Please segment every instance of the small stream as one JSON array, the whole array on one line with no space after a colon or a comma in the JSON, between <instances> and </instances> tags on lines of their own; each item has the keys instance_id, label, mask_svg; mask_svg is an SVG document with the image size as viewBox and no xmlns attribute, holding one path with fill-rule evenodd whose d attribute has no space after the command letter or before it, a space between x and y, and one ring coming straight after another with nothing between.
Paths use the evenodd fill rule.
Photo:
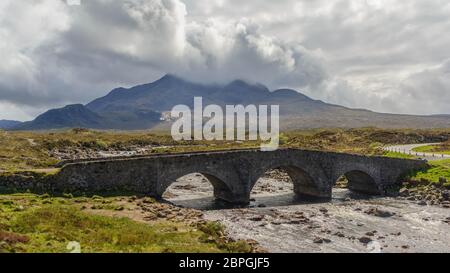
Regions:
<instances>
[{"instance_id":1,"label":"small stream","mask_svg":"<svg viewBox=\"0 0 450 273\"><path fill-rule=\"evenodd\" d=\"M164 197L175 205L203 210L206 219L220 221L226 226L229 233L233 238L255 240L265 249L270 252L436 252L450 252L450 210L432 206L421 206L409 201L393 198L377 198L353 193L345 189L335 189L331 202L312 203L306 200L299 200L293 193L292 183L271 178L261 178L251 195L252 199L250 206L243 208L233 208L214 200L212 186L203 176L194 174L181 178L169 188Z\"/></svg>"}]
</instances>

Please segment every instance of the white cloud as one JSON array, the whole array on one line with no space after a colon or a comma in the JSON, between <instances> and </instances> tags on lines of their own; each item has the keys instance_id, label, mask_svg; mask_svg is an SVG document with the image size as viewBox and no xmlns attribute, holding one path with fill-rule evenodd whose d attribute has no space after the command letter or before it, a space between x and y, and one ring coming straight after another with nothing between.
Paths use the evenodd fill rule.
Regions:
<instances>
[{"instance_id":1,"label":"white cloud","mask_svg":"<svg viewBox=\"0 0 450 273\"><path fill-rule=\"evenodd\" d=\"M37 51L42 47L51 42L58 34L67 30L69 22L69 18L65 11L65 5L59 1L44 0L20 2L7 0L0 3L0 51L2 55L0 66L0 100L9 100L24 103L35 98L45 100L45 84L40 81L41 66L44 65L41 61L41 57Z\"/></svg>"},{"instance_id":2,"label":"white cloud","mask_svg":"<svg viewBox=\"0 0 450 273\"><path fill-rule=\"evenodd\" d=\"M185 59L191 58L191 65L188 69L175 70L174 72L198 81L215 81L222 82L240 78L265 83L275 87L282 85L293 85L303 87L313 86L321 82L327 76L322 62L320 52L310 51L298 44L288 44L275 37L263 35L258 26L248 19L243 19L236 22L225 22L218 20L208 20L205 24L194 23L189 25L187 39L191 49L186 52Z\"/></svg>"},{"instance_id":3,"label":"white cloud","mask_svg":"<svg viewBox=\"0 0 450 273\"><path fill-rule=\"evenodd\" d=\"M450 103L450 59L437 66L429 68L417 73L411 75L401 83L399 88L402 98L399 102L404 108L411 109L417 113L426 114L433 113L431 114L449 113Z\"/></svg>"},{"instance_id":4,"label":"white cloud","mask_svg":"<svg viewBox=\"0 0 450 273\"><path fill-rule=\"evenodd\" d=\"M0 66L0 101L16 106L25 105L39 109L63 105L69 103L86 102L117 86L128 86L152 81L166 73L174 73L196 81L221 82L239 78L262 82L273 88L282 87L297 88L313 97L348 106L387 112L414 113L450 113L450 85L447 72L449 55L450 36L446 34L450 28L450 4L443 0L420 1L354 0L316 1L210 0L95 0L82 1L80 6L69 6L60 0L45 0L25 1L3 0L0 4L0 51L2 55Z\"/></svg>"},{"instance_id":5,"label":"white cloud","mask_svg":"<svg viewBox=\"0 0 450 273\"><path fill-rule=\"evenodd\" d=\"M5 101L0 101L0 119L13 120L19 120L23 121L32 119L35 116L40 113L41 113L47 109L43 108L29 107L27 106L19 105Z\"/></svg>"}]
</instances>

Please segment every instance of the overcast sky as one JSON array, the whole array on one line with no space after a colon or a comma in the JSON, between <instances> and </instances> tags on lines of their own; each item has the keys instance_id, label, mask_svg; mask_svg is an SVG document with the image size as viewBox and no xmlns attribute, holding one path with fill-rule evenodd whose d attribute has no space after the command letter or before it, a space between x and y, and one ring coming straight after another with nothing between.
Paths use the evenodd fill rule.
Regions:
<instances>
[{"instance_id":1,"label":"overcast sky","mask_svg":"<svg viewBox=\"0 0 450 273\"><path fill-rule=\"evenodd\" d=\"M385 112L419 114L450 113L450 2L446 0L276 0L81 0L81 5L68 5L66 0L1 0L0 6L0 118L24 120L31 119L44 110L72 103L86 103L119 86L128 87L142 83L152 82L168 72L199 82L224 82L239 78L262 83L273 89L284 87L294 88L314 98L346 106Z\"/></svg>"}]
</instances>

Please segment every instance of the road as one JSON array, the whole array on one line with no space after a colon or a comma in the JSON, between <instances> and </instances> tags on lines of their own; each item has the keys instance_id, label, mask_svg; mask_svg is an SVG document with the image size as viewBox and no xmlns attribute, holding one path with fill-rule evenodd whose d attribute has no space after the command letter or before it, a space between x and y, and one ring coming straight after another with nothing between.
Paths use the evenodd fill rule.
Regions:
<instances>
[{"instance_id":1,"label":"road","mask_svg":"<svg viewBox=\"0 0 450 273\"><path fill-rule=\"evenodd\" d=\"M440 144L438 143L427 143L423 144L414 144L400 145L388 146L384 147L384 150L392 152L398 152L400 153L412 155L423 159L430 160L430 161L435 160L450 159L450 155L441 154L437 153L428 153L418 152L412 151L416 148L424 146L435 145Z\"/></svg>"}]
</instances>

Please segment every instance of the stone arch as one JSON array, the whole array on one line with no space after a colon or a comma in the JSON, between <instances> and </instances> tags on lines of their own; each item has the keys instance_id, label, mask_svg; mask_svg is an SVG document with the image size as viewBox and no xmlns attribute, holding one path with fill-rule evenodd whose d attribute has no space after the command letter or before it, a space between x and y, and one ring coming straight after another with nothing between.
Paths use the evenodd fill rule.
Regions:
<instances>
[{"instance_id":1,"label":"stone arch","mask_svg":"<svg viewBox=\"0 0 450 273\"><path fill-rule=\"evenodd\" d=\"M253 189L259 179L266 173L271 170L278 169L282 170L287 173L290 177L294 185L294 190L295 194L301 197L327 198L331 198L331 192L328 188L322 187L318 181L314 177L314 173L303 168L297 166L293 164L279 164L277 165L267 166L257 173L251 185L250 192Z\"/></svg>"},{"instance_id":2,"label":"stone arch","mask_svg":"<svg viewBox=\"0 0 450 273\"><path fill-rule=\"evenodd\" d=\"M231 188L224 182L224 181L217 177L213 175L206 173L202 172L204 173L200 173L213 185L214 190L214 194L215 198L229 202L234 202L234 195Z\"/></svg>"},{"instance_id":3,"label":"stone arch","mask_svg":"<svg viewBox=\"0 0 450 273\"><path fill-rule=\"evenodd\" d=\"M171 185L175 183L178 179L188 175L197 173L203 175L209 182L213 186L214 192L214 197L217 199L232 203L240 202L237 196L235 186L228 184L229 180L227 179L230 177L225 177L218 173L214 173L206 170L201 170L193 169L191 170L181 170L172 172L171 174L162 178L158 191L158 196L162 196Z\"/></svg>"},{"instance_id":4,"label":"stone arch","mask_svg":"<svg viewBox=\"0 0 450 273\"><path fill-rule=\"evenodd\" d=\"M348 189L355 192L358 192L366 194L375 195L380 195L381 193L378 184L377 184L375 179L371 175L364 171L358 170L350 170L352 171L348 171L343 174L347 179L348 183Z\"/></svg>"}]
</instances>

